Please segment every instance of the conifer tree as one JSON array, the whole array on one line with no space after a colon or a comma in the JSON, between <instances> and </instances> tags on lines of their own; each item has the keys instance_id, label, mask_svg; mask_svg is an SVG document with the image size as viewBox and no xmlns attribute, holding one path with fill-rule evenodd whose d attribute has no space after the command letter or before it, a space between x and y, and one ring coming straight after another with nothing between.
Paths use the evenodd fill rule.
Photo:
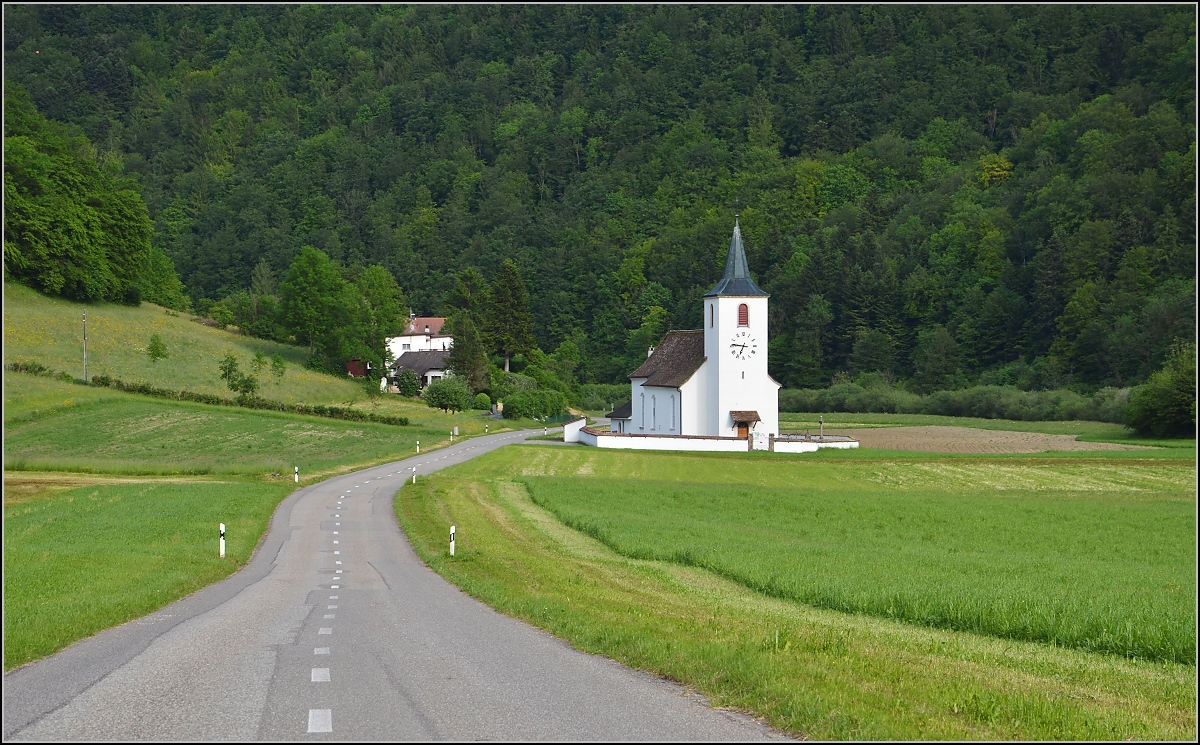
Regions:
<instances>
[{"instance_id":1,"label":"conifer tree","mask_svg":"<svg viewBox=\"0 0 1200 745\"><path fill-rule=\"evenodd\" d=\"M446 332L453 336L454 340L446 360L449 370L467 383L473 392L479 392L488 386L487 354L477 327L467 311L460 311L446 323Z\"/></svg>"},{"instance_id":2,"label":"conifer tree","mask_svg":"<svg viewBox=\"0 0 1200 745\"><path fill-rule=\"evenodd\" d=\"M530 329L531 317L528 305L528 294L516 264L510 259L505 259L500 267L490 293L487 323L487 329L492 348L504 356L504 371L509 372L511 355L526 352L535 345Z\"/></svg>"}]
</instances>

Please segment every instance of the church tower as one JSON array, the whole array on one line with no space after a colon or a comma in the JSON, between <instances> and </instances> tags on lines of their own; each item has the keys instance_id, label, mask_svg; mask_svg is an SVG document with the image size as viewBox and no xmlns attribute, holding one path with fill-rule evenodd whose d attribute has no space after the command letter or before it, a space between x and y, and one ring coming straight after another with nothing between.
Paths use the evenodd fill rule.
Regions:
<instances>
[{"instance_id":1,"label":"church tower","mask_svg":"<svg viewBox=\"0 0 1200 745\"><path fill-rule=\"evenodd\" d=\"M778 384L768 374L768 349L767 326L768 294L758 287L750 276L741 235L739 223L736 219L722 279L704 297L704 345L708 374L708 435L748 437L752 431L778 435Z\"/></svg>"}]
</instances>

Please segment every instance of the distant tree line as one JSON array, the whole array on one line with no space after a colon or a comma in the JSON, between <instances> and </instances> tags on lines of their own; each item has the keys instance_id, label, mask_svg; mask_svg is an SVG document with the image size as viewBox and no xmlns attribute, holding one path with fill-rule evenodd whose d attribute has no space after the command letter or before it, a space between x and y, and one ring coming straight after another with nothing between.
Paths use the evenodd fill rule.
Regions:
<instances>
[{"instance_id":1,"label":"distant tree line","mask_svg":"<svg viewBox=\"0 0 1200 745\"><path fill-rule=\"evenodd\" d=\"M230 314L253 334L294 337L321 359L379 354L397 292L419 314L466 311L453 325L467 341L474 325L488 365L464 342L472 390L507 391L553 372L561 387L619 382L669 328L698 328L701 296L719 276L735 211L740 213L752 273L771 297L771 375L791 388L823 388L848 376L879 374L919 394L980 384L1038 390L1070 385L1082 393L1145 383L1195 331L1195 12L1172 5L584 6L87 6L12 5L5 8L6 84L20 84L51 119L76 126L97 145L92 161L137 184L152 223L151 245L172 258L196 307ZM528 336L474 306L515 270L527 286ZM380 295L360 280L374 266L395 278ZM320 288L311 299L290 298L289 280ZM130 283L104 280L85 292L121 294ZM16 231L19 257L38 254ZM27 280L55 287L53 271ZM18 273L6 242L6 269Z\"/></svg>"}]
</instances>

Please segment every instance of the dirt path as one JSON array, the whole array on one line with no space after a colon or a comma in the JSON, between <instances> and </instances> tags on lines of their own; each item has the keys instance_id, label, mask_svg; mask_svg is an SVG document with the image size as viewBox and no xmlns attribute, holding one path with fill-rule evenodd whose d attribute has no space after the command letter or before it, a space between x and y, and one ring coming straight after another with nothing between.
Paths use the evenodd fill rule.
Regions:
<instances>
[{"instance_id":1,"label":"dirt path","mask_svg":"<svg viewBox=\"0 0 1200 745\"><path fill-rule=\"evenodd\" d=\"M1062 435L943 426L909 426L905 427L861 428L842 430L827 428L825 433L848 435L859 440L862 448L958 453L994 453L1017 454L1056 451L1119 450L1148 449L1142 446L1077 441L1074 435Z\"/></svg>"}]
</instances>

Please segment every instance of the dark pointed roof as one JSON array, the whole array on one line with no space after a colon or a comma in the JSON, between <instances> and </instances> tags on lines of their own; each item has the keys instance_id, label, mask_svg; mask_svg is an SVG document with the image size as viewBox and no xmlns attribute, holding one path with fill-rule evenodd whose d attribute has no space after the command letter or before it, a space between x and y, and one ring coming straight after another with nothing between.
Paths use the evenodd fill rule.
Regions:
<instances>
[{"instance_id":1,"label":"dark pointed roof","mask_svg":"<svg viewBox=\"0 0 1200 745\"><path fill-rule=\"evenodd\" d=\"M700 329L686 331L669 331L658 347L640 367L628 376L632 378L645 378L644 385L677 388L691 378L705 360L704 347L704 332Z\"/></svg>"},{"instance_id":2,"label":"dark pointed roof","mask_svg":"<svg viewBox=\"0 0 1200 745\"><path fill-rule=\"evenodd\" d=\"M722 296L765 296L768 294L760 289L750 276L749 270L741 237L740 226L735 217L735 225L726 261L723 278L703 297Z\"/></svg>"}]
</instances>

